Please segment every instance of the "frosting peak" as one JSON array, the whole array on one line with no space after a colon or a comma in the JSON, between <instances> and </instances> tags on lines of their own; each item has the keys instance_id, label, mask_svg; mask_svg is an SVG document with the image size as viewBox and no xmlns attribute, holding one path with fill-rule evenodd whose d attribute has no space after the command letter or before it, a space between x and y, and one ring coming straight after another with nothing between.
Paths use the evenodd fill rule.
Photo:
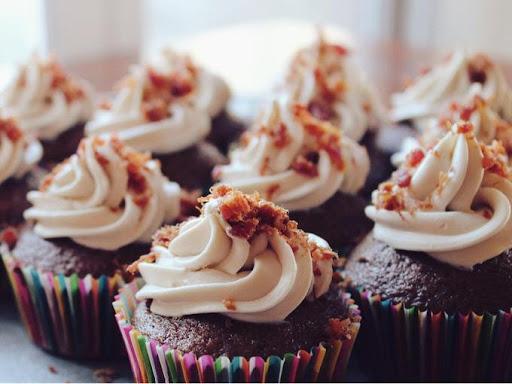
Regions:
<instances>
[{"instance_id":1,"label":"frosting peak","mask_svg":"<svg viewBox=\"0 0 512 384\"><path fill-rule=\"evenodd\" d=\"M92 113L93 106L92 101L93 97L90 85L82 80L69 76L53 58L43 60L34 54L27 63L21 66L17 74L0 94L0 108L7 115L12 116L19 122L20 128L44 140L53 140L61 133L78 123L88 120Z\"/></svg>"},{"instance_id":2,"label":"frosting peak","mask_svg":"<svg viewBox=\"0 0 512 384\"><path fill-rule=\"evenodd\" d=\"M124 80L112 104L98 109L93 120L86 125L86 135L110 133L116 133L124 142L138 150L148 150L154 153L170 153L179 151L193 145L206 137L211 130L211 119L223 109L229 97L229 89L226 83L216 76L196 66L188 56L178 54L166 49L155 64L132 68L132 74Z\"/></svg>"},{"instance_id":3,"label":"frosting peak","mask_svg":"<svg viewBox=\"0 0 512 384\"><path fill-rule=\"evenodd\" d=\"M241 146L230 153L230 164L216 168L214 176L221 181L248 193L258 191L268 199L290 210L300 210L319 206L340 190L347 193L355 193L363 186L369 171L369 160L366 149L347 137L343 137L338 129L330 123L316 118L302 105L283 105L275 101L254 129L242 138Z\"/></svg>"},{"instance_id":4,"label":"frosting peak","mask_svg":"<svg viewBox=\"0 0 512 384\"><path fill-rule=\"evenodd\" d=\"M76 154L57 166L43 181L39 191L29 192L28 199L34 206L25 212L25 218L36 221L34 230L38 235L47 238L69 237L78 243L91 248L113 250L137 241L149 242L152 234L162 223L174 221L180 215L180 187L163 176L158 162L150 159L148 155L139 153L125 146L115 137L93 137L83 139Z\"/></svg>"},{"instance_id":5,"label":"frosting peak","mask_svg":"<svg viewBox=\"0 0 512 384\"><path fill-rule=\"evenodd\" d=\"M11 118L4 118L0 117L0 184L12 177L16 178L20 178L26 174L32 167L36 165L41 158L43 152L41 144L36 140L29 137L24 132L20 130L15 120Z\"/></svg>"},{"instance_id":6,"label":"frosting peak","mask_svg":"<svg viewBox=\"0 0 512 384\"><path fill-rule=\"evenodd\" d=\"M440 64L427 71L416 79L402 92L394 95L392 101L393 105L392 118L397 121L411 119L419 129L423 130L424 126L429 124L428 118L436 117L448 109L449 105L454 101L460 103L467 99L470 94L478 93L489 104L491 109L507 121L512 122L512 92L502 72L490 58L482 54L469 54L463 51L456 51Z\"/></svg>"},{"instance_id":7,"label":"frosting peak","mask_svg":"<svg viewBox=\"0 0 512 384\"><path fill-rule=\"evenodd\" d=\"M320 32L318 40L312 45L297 52L290 65L285 83L282 87L281 92L287 101L306 105L311 113L319 119L329 121L342 130L345 135L356 141L361 140L367 130L383 120L384 115L383 107L374 90L367 81L366 77L353 61L349 50L343 46L327 42Z\"/></svg>"},{"instance_id":8,"label":"frosting peak","mask_svg":"<svg viewBox=\"0 0 512 384\"><path fill-rule=\"evenodd\" d=\"M498 255L512 246L512 186L506 151L500 142L495 141L490 145L479 143L474 135L472 123L461 122L453 125L451 130L428 152L418 148L410 153L404 163L393 175L390 181L381 184L373 196L373 205L366 208L366 213L375 223L374 236L395 248L414 251L422 251L441 261L463 268L470 268Z\"/></svg>"},{"instance_id":9,"label":"frosting peak","mask_svg":"<svg viewBox=\"0 0 512 384\"><path fill-rule=\"evenodd\" d=\"M239 320L254 322L265 322L282 321L309 295L319 297L327 291L331 283L333 259L336 255L326 247L325 241L307 235L298 229L295 222L289 220L286 211L255 196L248 196L224 186L213 188L213 194L202 200L203 206L201 215L174 227L165 227L156 234L151 254L143 257L136 265L147 284L137 293L137 299L152 299L151 311L166 316L178 316L203 313L221 313Z\"/></svg>"}]
</instances>

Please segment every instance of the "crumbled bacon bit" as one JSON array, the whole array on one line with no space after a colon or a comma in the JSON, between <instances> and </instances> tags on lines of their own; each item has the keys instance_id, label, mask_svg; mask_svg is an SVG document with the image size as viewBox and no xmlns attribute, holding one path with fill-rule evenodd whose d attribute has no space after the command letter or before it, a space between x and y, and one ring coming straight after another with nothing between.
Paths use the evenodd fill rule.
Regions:
<instances>
[{"instance_id":1,"label":"crumbled bacon bit","mask_svg":"<svg viewBox=\"0 0 512 384\"><path fill-rule=\"evenodd\" d=\"M298 155L294 161L291 165L291 169L298 173L307 177L318 177L318 171L317 164L313 162L308 159L303 155Z\"/></svg>"},{"instance_id":2,"label":"crumbled bacon bit","mask_svg":"<svg viewBox=\"0 0 512 384\"><path fill-rule=\"evenodd\" d=\"M279 184L273 184L269 186L266 191L266 197L268 200L272 200L273 196L276 194L280 187Z\"/></svg>"},{"instance_id":3,"label":"crumbled bacon bit","mask_svg":"<svg viewBox=\"0 0 512 384\"><path fill-rule=\"evenodd\" d=\"M0 235L1 241L6 244L9 248L13 248L15 245L18 239L18 234L17 230L13 227L9 226L2 231Z\"/></svg>"},{"instance_id":4,"label":"crumbled bacon bit","mask_svg":"<svg viewBox=\"0 0 512 384\"><path fill-rule=\"evenodd\" d=\"M135 275L138 271L139 264L144 263L153 263L157 260L158 256L156 253L152 252L148 253L150 254L143 255L139 257L139 259L134 262L127 267L126 270L129 274Z\"/></svg>"},{"instance_id":5,"label":"crumbled bacon bit","mask_svg":"<svg viewBox=\"0 0 512 384\"><path fill-rule=\"evenodd\" d=\"M351 339L351 334L350 330L351 320L348 318L344 319L334 318L330 318L328 324L327 328L327 332L328 336L332 339Z\"/></svg>"},{"instance_id":6,"label":"crumbled bacon bit","mask_svg":"<svg viewBox=\"0 0 512 384\"><path fill-rule=\"evenodd\" d=\"M155 121L159 121L170 116L168 105L164 100L160 99L153 99L148 101L143 102L142 107L142 111L144 116L146 120L153 122Z\"/></svg>"},{"instance_id":7,"label":"crumbled bacon bit","mask_svg":"<svg viewBox=\"0 0 512 384\"><path fill-rule=\"evenodd\" d=\"M462 120L466 120L466 121L470 120L471 116L476 109L477 108L473 105L469 106L466 106L462 108L459 115Z\"/></svg>"},{"instance_id":8,"label":"crumbled bacon bit","mask_svg":"<svg viewBox=\"0 0 512 384\"><path fill-rule=\"evenodd\" d=\"M178 235L179 231L179 225L175 226L165 225L158 230L153 236L152 241L152 246L157 246L168 247L171 241Z\"/></svg>"},{"instance_id":9,"label":"crumbled bacon bit","mask_svg":"<svg viewBox=\"0 0 512 384\"><path fill-rule=\"evenodd\" d=\"M230 311L235 311L237 308L233 299L229 298L228 299L224 299L222 302L226 309Z\"/></svg>"},{"instance_id":10,"label":"crumbled bacon bit","mask_svg":"<svg viewBox=\"0 0 512 384\"><path fill-rule=\"evenodd\" d=\"M84 97L85 93L81 86L70 77L65 72L61 66L54 60L50 60L45 66L45 69L49 71L52 77L51 88L60 90L64 95L67 103L71 103L75 101Z\"/></svg>"},{"instance_id":11,"label":"crumbled bacon bit","mask_svg":"<svg viewBox=\"0 0 512 384\"><path fill-rule=\"evenodd\" d=\"M418 148L413 150L407 155L406 163L411 167L415 167L421 163L425 156L425 154L422 149Z\"/></svg>"},{"instance_id":12,"label":"crumbled bacon bit","mask_svg":"<svg viewBox=\"0 0 512 384\"><path fill-rule=\"evenodd\" d=\"M23 137L23 133L19 128L16 122L13 118L0 118L0 133L3 132L8 137L10 141L15 142L19 140Z\"/></svg>"},{"instance_id":13,"label":"crumbled bacon bit","mask_svg":"<svg viewBox=\"0 0 512 384\"><path fill-rule=\"evenodd\" d=\"M493 212L490 209L486 208L482 210L482 212L483 216L487 219L491 219L492 217Z\"/></svg>"},{"instance_id":14,"label":"crumbled bacon bit","mask_svg":"<svg viewBox=\"0 0 512 384\"><path fill-rule=\"evenodd\" d=\"M110 110L112 108L112 104L111 102L107 100L103 100L98 104L98 108L101 109L106 110Z\"/></svg>"},{"instance_id":15,"label":"crumbled bacon bit","mask_svg":"<svg viewBox=\"0 0 512 384\"><path fill-rule=\"evenodd\" d=\"M402 211L405 207L403 192L398 188L394 188L394 184L388 181L380 184L378 189L377 198L375 202L375 206L379 209L383 209L393 211Z\"/></svg>"},{"instance_id":16,"label":"crumbled bacon bit","mask_svg":"<svg viewBox=\"0 0 512 384\"><path fill-rule=\"evenodd\" d=\"M51 185L52 184L55 177L69 161L69 158L68 158L55 166L42 180L40 184L39 189L41 192L44 192L48 190L48 189Z\"/></svg>"},{"instance_id":17,"label":"crumbled bacon bit","mask_svg":"<svg viewBox=\"0 0 512 384\"><path fill-rule=\"evenodd\" d=\"M329 104L320 100L312 100L308 105L308 111L317 119L326 121L331 120L334 116L334 112Z\"/></svg>"},{"instance_id":18,"label":"crumbled bacon bit","mask_svg":"<svg viewBox=\"0 0 512 384\"><path fill-rule=\"evenodd\" d=\"M334 252L332 250L328 249L318 246L318 244L313 241L309 241L308 244L313 261L318 261L333 260L338 258L338 255Z\"/></svg>"},{"instance_id":19,"label":"crumbled bacon bit","mask_svg":"<svg viewBox=\"0 0 512 384\"><path fill-rule=\"evenodd\" d=\"M458 123L457 124L457 133L462 133L464 134L469 133L473 131L473 125L469 122L460 122Z\"/></svg>"},{"instance_id":20,"label":"crumbled bacon bit","mask_svg":"<svg viewBox=\"0 0 512 384\"><path fill-rule=\"evenodd\" d=\"M210 196L200 199L203 204L213 198L222 197L222 201L219 206L219 210L223 218L230 226L230 231L231 235L248 239L252 238L256 235L262 233L272 234L276 231L287 239L288 244L293 248L300 246L307 247L307 236L301 231L297 229L297 223L289 218L287 211L270 202L261 199L258 194L248 195L242 193L224 185L212 187Z\"/></svg>"},{"instance_id":21,"label":"crumbled bacon bit","mask_svg":"<svg viewBox=\"0 0 512 384\"><path fill-rule=\"evenodd\" d=\"M491 172L503 177L508 178L510 174L510 170L507 162L507 158L506 151L501 142L496 140L490 145L481 144L481 149L483 157L482 160L482 165L485 171Z\"/></svg>"},{"instance_id":22,"label":"crumbled bacon bit","mask_svg":"<svg viewBox=\"0 0 512 384\"><path fill-rule=\"evenodd\" d=\"M98 162L102 167L106 167L109 163L109 160L102 154L98 151L95 151L95 157Z\"/></svg>"},{"instance_id":23,"label":"crumbled bacon bit","mask_svg":"<svg viewBox=\"0 0 512 384\"><path fill-rule=\"evenodd\" d=\"M407 169L401 168L396 171L395 171L393 175L393 179L399 187L405 188L409 186L411 182L412 177L410 173Z\"/></svg>"},{"instance_id":24,"label":"crumbled bacon bit","mask_svg":"<svg viewBox=\"0 0 512 384\"><path fill-rule=\"evenodd\" d=\"M291 139L288 133L286 125L284 123L280 123L277 132L273 132L272 136L273 138L273 143L276 148L283 148L287 146L290 143Z\"/></svg>"},{"instance_id":25,"label":"crumbled bacon bit","mask_svg":"<svg viewBox=\"0 0 512 384\"><path fill-rule=\"evenodd\" d=\"M265 175L269 168L270 162L270 157L266 156L263 160L260 170L260 174L263 175Z\"/></svg>"}]
</instances>

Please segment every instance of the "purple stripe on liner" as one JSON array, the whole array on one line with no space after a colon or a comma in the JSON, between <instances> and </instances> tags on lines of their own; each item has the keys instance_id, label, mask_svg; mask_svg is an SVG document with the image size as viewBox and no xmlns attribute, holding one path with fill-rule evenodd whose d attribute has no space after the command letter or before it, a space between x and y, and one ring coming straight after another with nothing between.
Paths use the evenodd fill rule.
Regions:
<instances>
[{"instance_id":1,"label":"purple stripe on liner","mask_svg":"<svg viewBox=\"0 0 512 384\"><path fill-rule=\"evenodd\" d=\"M211 383L215 382L215 370L214 366L215 362L212 356L208 355L202 355L198 360L198 364L200 368L201 378L201 382Z\"/></svg>"},{"instance_id":2,"label":"purple stripe on liner","mask_svg":"<svg viewBox=\"0 0 512 384\"><path fill-rule=\"evenodd\" d=\"M153 341L151 341L150 344L151 353L154 366L155 374L155 378L157 382L163 382L165 381L163 372L160 363L156 347L156 343Z\"/></svg>"},{"instance_id":3,"label":"purple stripe on liner","mask_svg":"<svg viewBox=\"0 0 512 384\"><path fill-rule=\"evenodd\" d=\"M182 363L185 373L186 371L185 376L188 382L195 383L199 382L199 373L197 365L195 353L189 352L184 354L182 359L183 365Z\"/></svg>"}]
</instances>

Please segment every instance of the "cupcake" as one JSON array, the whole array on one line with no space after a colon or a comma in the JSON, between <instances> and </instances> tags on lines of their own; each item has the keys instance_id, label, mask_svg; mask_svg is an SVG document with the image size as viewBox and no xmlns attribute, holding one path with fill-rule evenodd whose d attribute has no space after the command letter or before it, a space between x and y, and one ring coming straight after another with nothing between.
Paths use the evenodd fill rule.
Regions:
<instances>
[{"instance_id":1,"label":"cupcake","mask_svg":"<svg viewBox=\"0 0 512 384\"><path fill-rule=\"evenodd\" d=\"M52 163L59 162L74 153L78 144L83 136L84 122L91 117L93 110L93 101L92 89L88 83L80 79L68 75L54 58L43 58L33 55L25 64L21 66L7 86L0 94L0 109L4 115L14 117L22 130L41 140L44 150L43 162Z\"/></svg>"},{"instance_id":2,"label":"cupcake","mask_svg":"<svg viewBox=\"0 0 512 384\"><path fill-rule=\"evenodd\" d=\"M97 111L94 119L86 125L86 135L110 133L116 133L120 139L137 150L151 151L161 162L163 174L187 188L209 188L211 184L210 174L213 167L225 160L219 149L226 150L230 140L235 139L241 132L226 124L227 120L225 106L229 97L229 90L225 82L218 77L196 66L188 56L182 56L169 51L164 51L161 60L155 64L133 68L130 76L124 81L111 105Z\"/></svg>"},{"instance_id":3,"label":"cupcake","mask_svg":"<svg viewBox=\"0 0 512 384\"><path fill-rule=\"evenodd\" d=\"M313 235L309 236L297 228L297 223L289 219L285 210L254 195L246 195L225 186L214 187L211 195L202 200L201 215L177 226L166 226L156 233L151 251L131 267L139 271L146 283L140 290L124 288L114 304L121 332L124 338L136 382L161 381L213 382L226 380L231 381L284 382L339 379L343 373L359 328L360 317L351 300L333 280L333 259L337 257L324 240Z\"/></svg>"},{"instance_id":4,"label":"cupcake","mask_svg":"<svg viewBox=\"0 0 512 384\"><path fill-rule=\"evenodd\" d=\"M382 183L374 193L372 203L365 212L375 223L374 230L352 253L347 263L345 273L364 315L369 315L364 327L362 349L364 361L374 363L373 371L383 379L435 381L504 381L510 380L510 350L512 311L512 180L506 152L499 140L489 144L478 142L470 122L459 122L431 149L422 153L414 151L388 182Z\"/></svg>"},{"instance_id":5,"label":"cupcake","mask_svg":"<svg viewBox=\"0 0 512 384\"><path fill-rule=\"evenodd\" d=\"M17 225L23 221L23 213L29 206L26 196L27 192L32 189L37 185L40 172L36 171L37 165L42 156L43 152L40 142L30 136L20 129L16 121L12 118L0 117L0 230L12 225Z\"/></svg>"},{"instance_id":6,"label":"cupcake","mask_svg":"<svg viewBox=\"0 0 512 384\"><path fill-rule=\"evenodd\" d=\"M425 70L401 92L393 95L391 116L394 121L405 122L421 132L431 125L431 118L436 119L448 110L450 105L454 102L461 103L468 100L471 95L478 93L481 97L498 116L512 123L512 91L499 67L487 56L483 54L471 54L464 51L455 51L442 62L430 69Z\"/></svg>"},{"instance_id":7,"label":"cupcake","mask_svg":"<svg viewBox=\"0 0 512 384\"><path fill-rule=\"evenodd\" d=\"M492 109L490 102L485 100L484 96L480 87L476 87L462 103L454 102L450 103L448 109L438 118L430 118L420 134L415 137L406 138L402 143L401 150L392 156L392 164L398 166L406 160L406 156L414 149L431 148L450 130L453 123L460 120L472 122L473 128L473 132L479 142L486 144L490 144L495 140L500 141L505 148L508 155L512 154L512 124L500 116L496 111Z\"/></svg>"},{"instance_id":8,"label":"cupcake","mask_svg":"<svg viewBox=\"0 0 512 384\"><path fill-rule=\"evenodd\" d=\"M368 147L371 164L371 169L365 190L370 193L380 182L387 178L392 169L389 160L390 154L377 143L378 130L384 127L385 115L383 106L375 90L368 81L365 75L355 63L349 49L341 45L327 42L320 32L316 42L309 46L302 49L296 53L287 71L285 81L278 89L278 95L286 100L306 105L310 113L318 119L330 122L341 130L345 136Z\"/></svg>"},{"instance_id":9,"label":"cupcake","mask_svg":"<svg viewBox=\"0 0 512 384\"><path fill-rule=\"evenodd\" d=\"M4 262L8 271L21 316L34 343L51 352L76 358L110 357L118 346L112 327L113 316L110 304L114 294L126 281L122 266L132 262L149 249L152 233L165 222L171 223L180 218L184 197L179 185L162 176L158 162L125 146L115 137L93 137L82 140L75 154L55 168L43 181L39 190L29 192L27 198L33 206L23 213L28 222L19 231L16 239L2 248Z\"/></svg>"},{"instance_id":10,"label":"cupcake","mask_svg":"<svg viewBox=\"0 0 512 384\"><path fill-rule=\"evenodd\" d=\"M345 135L330 122L316 118L305 105L274 102L252 129L244 135L238 148L229 153L230 164L217 167L214 172L215 178L244 192L251 193L257 191L265 198L272 201L290 211L290 217L299 222L304 230L321 236L336 250L354 244L371 230L371 222L364 216L365 199L357 194L365 183L370 167L370 163L366 149Z\"/></svg>"}]
</instances>

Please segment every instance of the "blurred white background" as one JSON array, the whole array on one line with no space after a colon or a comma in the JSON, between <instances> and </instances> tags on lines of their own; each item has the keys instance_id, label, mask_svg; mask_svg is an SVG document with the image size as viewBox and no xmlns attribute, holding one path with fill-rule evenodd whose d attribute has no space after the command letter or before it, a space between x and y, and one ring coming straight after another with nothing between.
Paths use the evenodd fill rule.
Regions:
<instances>
[{"instance_id":1,"label":"blurred white background","mask_svg":"<svg viewBox=\"0 0 512 384\"><path fill-rule=\"evenodd\" d=\"M512 58L512 28L509 20L512 13L512 1L508 0L248 0L6 0L0 0L0 76L9 66L22 60L32 52L53 52L66 64L85 62L93 63L121 57L127 60L137 60L167 43L210 51L206 57L215 68L227 52L232 57L235 51L243 60L232 65L246 65L254 61L251 51L265 48L270 62L280 61L276 54L283 48L290 49L296 42L304 39L302 23L327 24L338 28L341 36L345 30L352 35L346 39L364 44L396 43L434 52L447 51L459 47L485 51L498 58ZM246 36L248 26L271 20L280 22L294 20L294 26L277 33L271 28L257 40ZM223 28L216 37L228 38L221 46L212 45L209 30ZM245 30L232 27L243 23L249 23ZM202 40L198 43L197 34Z\"/></svg>"}]
</instances>

